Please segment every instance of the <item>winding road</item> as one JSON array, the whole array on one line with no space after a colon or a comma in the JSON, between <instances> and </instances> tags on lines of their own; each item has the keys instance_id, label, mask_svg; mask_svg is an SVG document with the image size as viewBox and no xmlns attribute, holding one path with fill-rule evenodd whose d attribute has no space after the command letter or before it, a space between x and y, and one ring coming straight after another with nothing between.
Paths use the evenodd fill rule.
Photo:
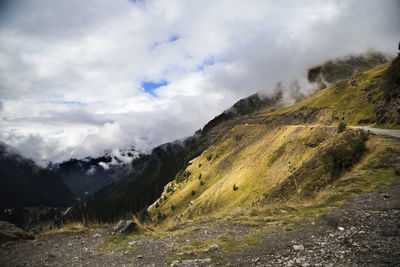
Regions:
<instances>
[{"instance_id":1,"label":"winding road","mask_svg":"<svg viewBox=\"0 0 400 267\"><path fill-rule=\"evenodd\" d=\"M351 128L360 129L367 130L365 131L370 131L371 133L378 134L391 137L398 138L400 139L400 130L394 129L388 129L374 128L367 126L351 126Z\"/></svg>"}]
</instances>

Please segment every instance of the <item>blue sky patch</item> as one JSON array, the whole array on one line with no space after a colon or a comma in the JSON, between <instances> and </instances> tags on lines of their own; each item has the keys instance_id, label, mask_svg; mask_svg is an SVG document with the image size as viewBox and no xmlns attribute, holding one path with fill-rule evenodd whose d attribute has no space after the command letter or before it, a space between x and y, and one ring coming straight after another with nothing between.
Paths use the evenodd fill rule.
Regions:
<instances>
[{"instance_id":1,"label":"blue sky patch","mask_svg":"<svg viewBox=\"0 0 400 267\"><path fill-rule=\"evenodd\" d=\"M168 42L174 42L178 40L179 40L179 36L177 35L173 35L169 38Z\"/></svg>"},{"instance_id":2,"label":"blue sky patch","mask_svg":"<svg viewBox=\"0 0 400 267\"><path fill-rule=\"evenodd\" d=\"M87 103L85 103L77 101L59 101L59 103L68 105L79 106L87 106Z\"/></svg>"},{"instance_id":3,"label":"blue sky patch","mask_svg":"<svg viewBox=\"0 0 400 267\"><path fill-rule=\"evenodd\" d=\"M147 82L143 82L142 81L141 86L146 93L148 93L153 96L157 97L157 96L154 91L158 88L164 86L168 85L170 83L164 80L162 80L158 82L151 81Z\"/></svg>"},{"instance_id":4,"label":"blue sky patch","mask_svg":"<svg viewBox=\"0 0 400 267\"><path fill-rule=\"evenodd\" d=\"M205 59L202 63L202 64L197 67L197 70L200 71L204 71L204 69L208 66L214 65L216 63L216 59L213 57L212 57Z\"/></svg>"},{"instance_id":5,"label":"blue sky patch","mask_svg":"<svg viewBox=\"0 0 400 267\"><path fill-rule=\"evenodd\" d=\"M180 39L181 38L177 35L173 35L169 37L168 40L159 42L155 42L151 47L151 49L153 49L163 44L170 43L172 43Z\"/></svg>"}]
</instances>

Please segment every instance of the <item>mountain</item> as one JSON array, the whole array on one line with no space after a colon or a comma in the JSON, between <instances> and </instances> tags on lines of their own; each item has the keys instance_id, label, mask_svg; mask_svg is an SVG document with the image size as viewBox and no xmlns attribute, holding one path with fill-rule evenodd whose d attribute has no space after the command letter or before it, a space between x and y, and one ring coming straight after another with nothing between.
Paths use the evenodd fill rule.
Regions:
<instances>
[{"instance_id":1,"label":"mountain","mask_svg":"<svg viewBox=\"0 0 400 267\"><path fill-rule=\"evenodd\" d=\"M74 196L58 175L51 170L39 167L31 160L25 158L19 154L17 150L3 143L0 143L0 220L7 220L16 223L22 223L24 219L22 218L22 208L27 207L41 206L54 207L64 207L72 205L75 201Z\"/></svg>"},{"instance_id":2,"label":"mountain","mask_svg":"<svg viewBox=\"0 0 400 267\"><path fill-rule=\"evenodd\" d=\"M190 160L199 155L209 146L213 144L230 126L224 123L240 117L244 115L277 103L283 95L279 92L271 97L263 97L256 94L244 99L240 100L231 108L209 122L203 129L196 132L193 136L182 141L178 141L167 143L153 149L150 154L142 154L132 161L130 173L118 181L102 188L91 195L85 200L79 203L71 212L71 216L78 218L84 217L89 220L113 221L126 215L126 214L139 212L152 203L158 198L166 184L175 178L176 175L184 176L183 170ZM225 130L214 131L215 126L224 124Z\"/></svg>"},{"instance_id":3,"label":"mountain","mask_svg":"<svg viewBox=\"0 0 400 267\"><path fill-rule=\"evenodd\" d=\"M127 149L115 149L110 151L106 151L103 156L95 158L88 157L83 159L71 159L58 164L53 164L49 166L52 169L61 177L65 184L67 184L73 193L82 198L86 197L89 194L125 176L130 170L130 162L139 155L132 147Z\"/></svg>"},{"instance_id":4,"label":"mountain","mask_svg":"<svg viewBox=\"0 0 400 267\"><path fill-rule=\"evenodd\" d=\"M131 172L120 180L102 188L74 207L70 215L78 219L84 217L89 220L111 221L141 211L144 216L148 211L151 220L157 224L166 226L199 216L229 213L236 208L245 210L256 205L267 205L272 200L305 199L315 197L328 186L342 179L344 175L352 174L353 167L362 164L374 166L388 162L387 168L394 168L395 164L389 159L397 155L397 149L387 153L381 150L393 144L388 141L370 136L361 131L348 130L338 134L337 125L378 125L382 127L399 127L399 112L391 108L385 108L388 102L394 107L399 100L397 88L399 71L397 72L399 58L363 72L354 71L348 78L338 75L330 80L332 84L313 95L286 108L282 102L282 92L266 97L256 94L239 101L230 109L217 116L191 137L184 140L165 144L156 148L149 155L141 155L133 161ZM348 60L336 65L337 69L348 67ZM369 174L373 169L365 169ZM370 161L363 161L367 157ZM386 118L383 122L380 117Z\"/></svg>"},{"instance_id":5,"label":"mountain","mask_svg":"<svg viewBox=\"0 0 400 267\"><path fill-rule=\"evenodd\" d=\"M400 145L393 140L369 134L366 130L345 129L345 125L367 125L400 129L400 110L391 108L390 105L399 107L400 61L399 57L392 61L335 83L312 96L287 107L266 108L217 125L211 131L222 133L213 143L198 156L192 159L183 171L184 176L177 175L174 180L166 185L160 197L148 209L151 219L159 227L169 228L194 219L215 218L232 219L236 217L257 216L268 218L281 213L279 205L295 211L301 210L305 213L343 201L354 193L367 192L395 178L400 167ZM229 124L229 130L225 130Z\"/></svg>"},{"instance_id":6,"label":"mountain","mask_svg":"<svg viewBox=\"0 0 400 267\"><path fill-rule=\"evenodd\" d=\"M320 65L314 66L308 69L308 81L312 83L316 83L320 89L326 88L328 86L338 81L349 78L353 75L362 72L366 71L378 65L383 64L388 61L388 57L379 52L373 51L368 52L368 53L355 56L353 55L342 58L333 59L326 62Z\"/></svg>"}]
</instances>

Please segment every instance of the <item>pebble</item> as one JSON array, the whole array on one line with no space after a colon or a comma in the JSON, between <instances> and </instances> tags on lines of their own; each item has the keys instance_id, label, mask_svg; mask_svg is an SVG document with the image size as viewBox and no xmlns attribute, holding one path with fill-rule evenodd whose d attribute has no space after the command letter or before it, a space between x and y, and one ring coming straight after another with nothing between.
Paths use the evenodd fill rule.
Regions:
<instances>
[{"instance_id":1,"label":"pebble","mask_svg":"<svg viewBox=\"0 0 400 267\"><path fill-rule=\"evenodd\" d=\"M304 250L304 246L302 245L293 245L293 249L296 251L303 251Z\"/></svg>"},{"instance_id":2,"label":"pebble","mask_svg":"<svg viewBox=\"0 0 400 267\"><path fill-rule=\"evenodd\" d=\"M210 247L203 250L205 252L213 252L218 250L219 249L219 245L218 244L214 244L210 246Z\"/></svg>"}]
</instances>

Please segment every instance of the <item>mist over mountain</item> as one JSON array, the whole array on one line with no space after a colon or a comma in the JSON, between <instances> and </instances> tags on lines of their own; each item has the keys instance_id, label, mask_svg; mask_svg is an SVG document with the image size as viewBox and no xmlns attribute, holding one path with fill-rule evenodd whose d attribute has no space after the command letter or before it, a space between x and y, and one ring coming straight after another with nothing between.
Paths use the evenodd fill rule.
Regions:
<instances>
[{"instance_id":1,"label":"mist over mountain","mask_svg":"<svg viewBox=\"0 0 400 267\"><path fill-rule=\"evenodd\" d=\"M106 149L126 147L133 144L138 151L149 151L158 145L190 135L211 119L225 110L238 100L260 91L269 96L274 93L276 83L281 81L289 87L291 81L298 80L302 94L307 95L311 87L305 78L306 68L333 58L350 54L358 55L369 49L375 49L391 56L395 55L394 43L398 42L399 1L341 1L337 0L319 1L290 1L284 4L273 1L256 1L251 4L240 1L222 1L198 3L193 6L185 1L138 1L116 0L112 5L103 0L57 2L42 0L37 2L5 1L0 19L1 50L0 83L1 112L0 121L0 139L20 150L23 155L44 166L48 161L61 162L73 158L100 157Z\"/></svg>"},{"instance_id":2,"label":"mist over mountain","mask_svg":"<svg viewBox=\"0 0 400 267\"><path fill-rule=\"evenodd\" d=\"M94 158L89 157L82 159L71 159L61 163L53 164L49 166L57 175L59 175L66 185L70 188L73 193L82 198L84 198L95 191L125 176L129 172L131 171L131 162L138 157L139 153L132 148L131 149L119 150L115 149L111 151L107 151L102 157Z\"/></svg>"}]
</instances>

